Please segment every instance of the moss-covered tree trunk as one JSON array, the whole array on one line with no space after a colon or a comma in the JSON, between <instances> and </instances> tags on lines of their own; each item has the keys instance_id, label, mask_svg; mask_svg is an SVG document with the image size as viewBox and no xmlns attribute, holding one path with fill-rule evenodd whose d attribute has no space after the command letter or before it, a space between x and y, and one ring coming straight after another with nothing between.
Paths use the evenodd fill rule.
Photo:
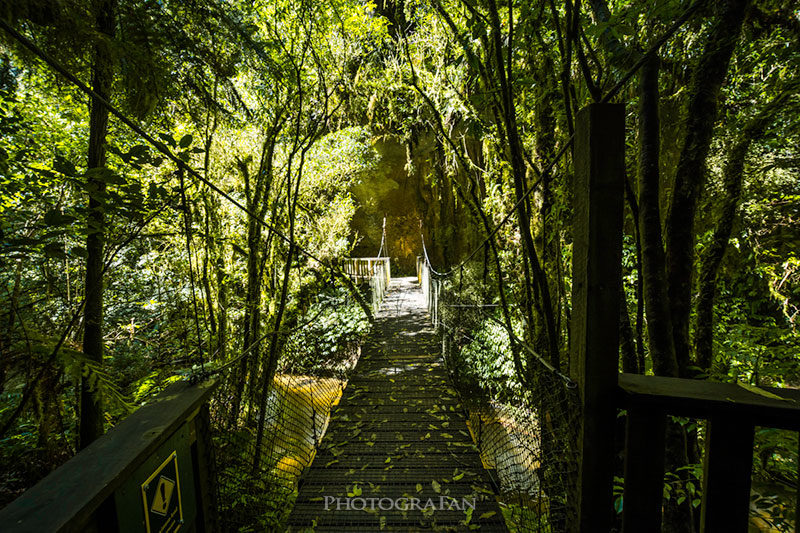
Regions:
<instances>
[{"instance_id":1,"label":"moss-covered tree trunk","mask_svg":"<svg viewBox=\"0 0 800 533\"><path fill-rule=\"evenodd\" d=\"M106 222L105 215L105 205L106 183L102 177L106 156L106 141L109 111L98 98L92 97L90 105L89 144L87 162L87 181L88 205L87 228L83 352L95 364L102 365L103 355L103 269ZM92 86L95 93L107 101L110 97L113 83L114 71L109 42L114 36L116 0L97 0L94 4L96 30L104 37L95 44L92 71ZM89 377L84 377L81 382L79 436L78 446L83 449L104 433L104 426L102 400L95 386L89 383Z\"/></svg>"},{"instance_id":2,"label":"moss-covered tree trunk","mask_svg":"<svg viewBox=\"0 0 800 533\"><path fill-rule=\"evenodd\" d=\"M697 302L695 308L695 335L694 342L696 363L699 368L706 370L711 368L713 361L714 305L716 297L717 275L730 239L741 197L746 155L751 144L763 134L778 109L797 88L796 81L761 109L744 127L728 151L728 156L723 168L723 190L718 214L710 243L704 249L700 261L697 294Z\"/></svg>"},{"instance_id":3,"label":"moss-covered tree trunk","mask_svg":"<svg viewBox=\"0 0 800 533\"><path fill-rule=\"evenodd\" d=\"M690 358L690 319L692 299L692 284L695 254L695 231L694 224L699 198L706 180L706 162L718 113L721 87L726 77L731 57L737 42L747 9L750 4L750 0L729 0L715 4L717 13L706 35L704 48L694 68L689 88L684 140L676 171L672 197L666 224L666 259L669 303L672 317L672 330L679 374L687 377Z\"/></svg>"}]
</instances>

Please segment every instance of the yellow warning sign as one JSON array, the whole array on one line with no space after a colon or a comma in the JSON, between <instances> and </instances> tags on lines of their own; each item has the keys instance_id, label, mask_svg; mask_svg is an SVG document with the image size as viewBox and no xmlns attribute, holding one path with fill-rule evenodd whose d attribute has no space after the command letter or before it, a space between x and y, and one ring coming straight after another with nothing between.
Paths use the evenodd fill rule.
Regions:
<instances>
[{"instance_id":1,"label":"yellow warning sign","mask_svg":"<svg viewBox=\"0 0 800 533\"><path fill-rule=\"evenodd\" d=\"M159 479L155 492L151 508L151 512L165 516L169 507L173 491L175 487L175 481L172 480L162 475Z\"/></svg>"},{"instance_id":2,"label":"yellow warning sign","mask_svg":"<svg viewBox=\"0 0 800 533\"><path fill-rule=\"evenodd\" d=\"M180 530L183 523L183 513L180 489L180 482L178 470L177 452L173 451L170 455L150 476L141 486L144 508L146 531L150 533L174 533Z\"/></svg>"}]
</instances>

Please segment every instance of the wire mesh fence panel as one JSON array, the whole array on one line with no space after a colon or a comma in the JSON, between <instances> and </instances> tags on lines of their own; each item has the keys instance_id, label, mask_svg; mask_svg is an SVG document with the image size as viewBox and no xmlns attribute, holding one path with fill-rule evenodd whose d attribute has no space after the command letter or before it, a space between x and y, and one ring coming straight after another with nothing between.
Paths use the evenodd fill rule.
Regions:
<instances>
[{"instance_id":1,"label":"wire mesh fence panel","mask_svg":"<svg viewBox=\"0 0 800 533\"><path fill-rule=\"evenodd\" d=\"M224 531L281 531L297 494L297 482L304 469L311 464L327 428L332 407L338 403L360 352L360 342L366 330L355 303L345 297L322 300L306 313L311 318L295 328L264 335L258 358L249 347L238 359L231 360L219 370L220 386L210 406L220 528ZM385 272L379 267L370 283L381 291L373 297L373 303L378 306L385 290ZM267 354L273 341L277 347L278 362L271 378ZM262 385L269 378L269 387Z\"/></svg>"},{"instance_id":2,"label":"wire mesh fence panel","mask_svg":"<svg viewBox=\"0 0 800 533\"><path fill-rule=\"evenodd\" d=\"M576 432L579 408L576 388L571 380L520 341L515 331L510 330L500 314L501 308L494 298L496 290L484 267L476 268L472 277L463 274L446 278L435 275L423 258L420 262L418 275L427 298L431 318L441 336L443 353L451 379L469 412L469 425L472 437L480 452L484 467L492 473L508 527L512 531L535 532L565 532L570 518L575 513L573 496L577 473Z\"/></svg>"}]
</instances>

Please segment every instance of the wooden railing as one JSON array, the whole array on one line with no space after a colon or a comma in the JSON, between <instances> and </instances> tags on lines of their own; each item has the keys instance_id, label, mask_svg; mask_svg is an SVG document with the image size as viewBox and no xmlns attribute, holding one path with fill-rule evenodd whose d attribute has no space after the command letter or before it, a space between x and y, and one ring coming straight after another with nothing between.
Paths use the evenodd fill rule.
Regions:
<instances>
[{"instance_id":1,"label":"wooden railing","mask_svg":"<svg viewBox=\"0 0 800 533\"><path fill-rule=\"evenodd\" d=\"M627 428L624 455L623 532L644 533L661 531L667 416L672 415L705 419L703 487L701 506L702 533L746 533L748 529L755 425L800 430L800 391L783 389L750 389L734 384L639 375L619 374L619 321L621 301L621 258L625 163L624 108L617 104L591 104L577 113L574 153L572 317L570 341L570 376L578 385L581 413L577 429L578 471L573 520L568 526L569 533L610 532L615 521L613 506L613 480L617 455L614 427L620 409L627 409Z\"/></svg>"},{"instance_id":2,"label":"wooden railing","mask_svg":"<svg viewBox=\"0 0 800 533\"><path fill-rule=\"evenodd\" d=\"M423 256L417 256L416 266L418 282L420 285L424 296L426 300L427 308L434 326L438 328L440 319L439 310L439 298L441 294L442 284L440 280L434 277L425 261Z\"/></svg>"},{"instance_id":3,"label":"wooden railing","mask_svg":"<svg viewBox=\"0 0 800 533\"><path fill-rule=\"evenodd\" d=\"M344 259L342 265L343 271L355 281L360 282L366 282L378 272L382 271L387 287L391 279L390 259L387 257L368 257L364 258L350 258Z\"/></svg>"},{"instance_id":4,"label":"wooden railing","mask_svg":"<svg viewBox=\"0 0 800 533\"><path fill-rule=\"evenodd\" d=\"M216 531L216 508L211 470L211 447L207 402L216 385L211 382L195 385L182 382L171 386L152 403L140 408L111 430L0 511L0 530L13 533L72 532L99 532Z\"/></svg>"},{"instance_id":5,"label":"wooden railing","mask_svg":"<svg viewBox=\"0 0 800 533\"><path fill-rule=\"evenodd\" d=\"M735 384L662 377L620 374L618 406L627 409L623 506L623 532L661 531L662 497L664 483L665 435L668 414L706 420L701 519L701 532L747 532L748 528L755 425L800 431L800 391L791 389L751 389Z\"/></svg>"},{"instance_id":6,"label":"wooden railing","mask_svg":"<svg viewBox=\"0 0 800 533\"><path fill-rule=\"evenodd\" d=\"M369 283L370 287L370 295L372 306L374 311L378 310L388 288L391 278L391 265L389 257L372 257L370 258L348 258L342 261L342 268L345 274L349 276L356 284Z\"/></svg>"}]
</instances>

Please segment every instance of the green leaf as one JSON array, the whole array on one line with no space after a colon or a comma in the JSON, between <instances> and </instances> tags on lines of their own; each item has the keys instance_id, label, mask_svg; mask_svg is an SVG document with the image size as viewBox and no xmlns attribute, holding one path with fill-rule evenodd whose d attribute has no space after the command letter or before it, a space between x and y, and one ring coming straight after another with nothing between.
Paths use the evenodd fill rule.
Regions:
<instances>
[{"instance_id":1,"label":"green leaf","mask_svg":"<svg viewBox=\"0 0 800 533\"><path fill-rule=\"evenodd\" d=\"M126 181L123 177L107 168L101 167L88 169L84 175L89 179L100 181L109 184L122 184Z\"/></svg>"},{"instance_id":2,"label":"green leaf","mask_svg":"<svg viewBox=\"0 0 800 533\"><path fill-rule=\"evenodd\" d=\"M615 500L614 504L614 508L617 514L618 514L622 513L623 509L623 498L624 497L620 496Z\"/></svg>"},{"instance_id":3,"label":"green leaf","mask_svg":"<svg viewBox=\"0 0 800 533\"><path fill-rule=\"evenodd\" d=\"M192 135L188 134L186 135L185 135L180 139L179 144L180 148L184 148L184 149L188 147L192 144L193 139Z\"/></svg>"},{"instance_id":4,"label":"green leaf","mask_svg":"<svg viewBox=\"0 0 800 533\"><path fill-rule=\"evenodd\" d=\"M753 385L747 383L741 382L736 383L741 387L753 393L760 395L764 397L785 401L791 401L787 399Z\"/></svg>"},{"instance_id":5,"label":"green leaf","mask_svg":"<svg viewBox=\"0 0 800 533\"><path fill-rule=\"evenodd\" d=\"M464 525L468 525L471 522L474 509L472 507L468 507L463 511L465 512L465 516Z\"/></svg>"},{"instance_id":6,"label":"green leaf","mask_svg":"<svg viewBox=\"0 0 800 533\"><path fill-rule=\"evenodd\" d=\"M53 164L53 168L58 172L65 175L70 176L75 176L77 173L76 167L67 159L60 155L56 155Z\"/></svg>"},{"instance_id":7,"label":"green leaf","mask_svg":"<svg viewBox=\"0 0 800 533\"><path fill-rule=\"evenodd\" d=\"M44 223L48 226L60 226L67 225L73 223L76 219L71 216L62 214L59 210L53 209L46 213L43 219Z\"/></svg>"},{"instance_id":8,"label":"green leaf","mask_svg":"<svg viewBox=\"0 0 800 533\"><path fill-rule=\"evenodd\" d=\"M51 243L46 245L44 249L45 255L49 257L61 259L65 257L65 253L62 244L58 243Z\"/></svg>"},{"instance_id":9,"label":"green leaf","mask_svg":"<svg viewBox=\"0 0 800 533\"><path fill-rule=\"evenodd\" d=\"M148 146L144 145L137 145L128 150L128 155L139 159L143 158L147 156L149 152Z\"/></svg>"},{"instance_id":10,"label":"green leaf","mask_svg":"<svg viewBox=\"0 0 800 533\"><path fill-rule=\"evenodd\" d=\"M70 251L70 255L72 255L83 258L86 258L88 254L86 249L80 246L75 246L77 247L73 247Z\"/></svg>"},{"instance_id":11,"label":"green leaf","mask_svg":"<svg viewBox=\"0 0 800 533\"><path fill-rule=\"evenodd\" d=\"M159 133L158 136L160 138L170 146L174 147L176 146L176 142L174 138L170 135L169 134Z\"/></svg>"}]
</instances>

